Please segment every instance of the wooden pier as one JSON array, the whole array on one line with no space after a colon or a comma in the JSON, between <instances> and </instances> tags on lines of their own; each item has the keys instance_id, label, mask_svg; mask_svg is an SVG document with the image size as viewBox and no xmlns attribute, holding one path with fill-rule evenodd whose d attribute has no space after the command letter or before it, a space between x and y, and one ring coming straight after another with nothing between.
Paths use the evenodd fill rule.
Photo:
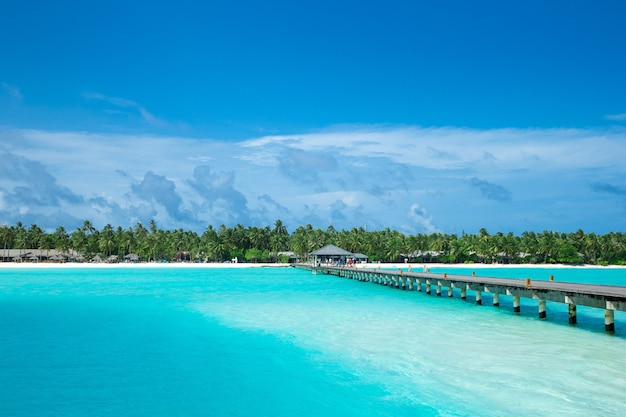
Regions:
<instances>
[{"instance_id":1,"label":"wooden pier","mask_svg":"<svg viewBox=\"0 0 626 417\"><path fill-rule=\"evenodd\" d=\"M437 296L442 296L442 289L447 289L447 297L453 297L455 288L459 290L461 299L467 299L467 290L474 291L476 304L482 304L482 293L492 293L494 307L500 305L500 295L513 296L513 312L520 313L520 298L538 300L538 318L546 319L546 301L568 304L568 319L570 324L576 324L576 309L578 305L604 309L605 330L610 333L614 333L614 314L615 310L626 311L626 287L602 285L572 283L523 279L497 278L448 274L439 274L413 271L351 267L315 266L300 263L297 267L310 270L315 274L326 274L355 280L375 283L411 291L425 291L427 295L434 291Z\"/></svg>"}]
</instances>

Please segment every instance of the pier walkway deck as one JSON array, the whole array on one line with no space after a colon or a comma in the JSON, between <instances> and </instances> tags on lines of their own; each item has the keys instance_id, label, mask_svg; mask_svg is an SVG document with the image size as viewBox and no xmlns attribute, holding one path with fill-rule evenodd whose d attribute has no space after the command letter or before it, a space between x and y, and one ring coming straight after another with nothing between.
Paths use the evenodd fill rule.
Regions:
<instances>
[{"instance_id":1,"label":"pier walkway deck","mask_svg":"<svg viewBox=\"0 0 626 417\"><path fill-rule=\"evenodd\" d=\"M546 319L546 301L564 303L568 305L568 319L570 324L576 324L576 306L578 305L604 309L605 331L614 333L614 310L626 311L626 286L616 286L572 283L523 279L497 278L423 272L374 268L323 266L315 266L308 264L297 264L298 268L311 270L315 274L325 274L389 286L404 290L432 292L433 286L437 296L442 296L442 288L447 288L447 297L453 297L454 289L459 289L461 299L466 299L468 290L474 291L476 304L482 304L482 292L491 293L493 297L493 306L499 306L499 295L513 296L513 308L516 313L520 312L520 298L534 299L538 301L538 314L540 319Z\"/></svg>"}]
</instances>

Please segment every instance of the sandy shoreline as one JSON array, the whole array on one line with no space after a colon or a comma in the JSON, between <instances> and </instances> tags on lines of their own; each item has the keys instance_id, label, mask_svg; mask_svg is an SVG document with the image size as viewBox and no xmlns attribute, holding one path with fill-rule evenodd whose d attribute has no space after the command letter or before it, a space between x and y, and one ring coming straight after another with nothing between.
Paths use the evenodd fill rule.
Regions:
<instances>
[{"instance_id":1,"label":"sandy shoreline","mask_svg":"<svg viewBox=\"0 0 626 417\"><path fill-rule=\"evenodd\" d=\"M291 267L291 264L279 263L64 263L0 262L0 269L25 269L29 268L40 269L52 268L56 269L69 268L67 269L86 268L196 268L202 269L229 268L235 269L248 268L280 268ZM475 269L498 268L524 268L555 269L570 268L579 269L583 268L590 269L621 269L626 267L613 265L608 266L586 265L577 266L558 264L467 264L416 263L370 263L366 264L357 264L355 268L384 269L397 268L406 269L410 266L414 272L422 272L425 266L431 269L451 269L458 268Z\"/></svg>"}]
</instances>

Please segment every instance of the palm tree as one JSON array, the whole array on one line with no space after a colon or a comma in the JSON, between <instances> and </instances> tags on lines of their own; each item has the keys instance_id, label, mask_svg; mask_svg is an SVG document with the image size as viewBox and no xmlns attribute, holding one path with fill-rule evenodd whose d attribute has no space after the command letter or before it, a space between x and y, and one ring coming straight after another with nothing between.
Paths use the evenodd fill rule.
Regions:
<instances>
[{"instance_id":1,"label":"palm tree","mask_svg":"<svg viewBox=\"0 0 626 417\"><path fill-rule=\"evenodd\" d=\"M385 250L385 255L386 259L392 262L397 260L403 252L405 248L404 241L400 236L395 236L388 240Z\"/></svg>"},{"instance_id":2,"label":"palm tree","mask_svg":"<svg viewBox=\"0 0 626 417\"><path fill-rule=\"evenodd\" d=\"M139 256L144 259L150 260L150 252L148 238L148 232L141 222L137 222L134 229L134 238L135 248Z\"/></svg>"},{"instance_id":3,"label":"palm tree","mask_svg":"<svg viewBox=\"0 0 626 417\"><path fill-rule=\"evenodd\" d=\"M538 239L538 253L543 255L543 263L550 263L555 261L558 250L558 234L544 230L541 234Z\"/></svg>"},{"instance_id":4,"label":"palm tree","mask_svg":"<svg viewBox=\"0 0 626 417\"><path fill-rule=\"evenodd\" d=\"M40 227L35 224L32 224L26 233L26 242L29 249L34 249L39 247L39 242L43 239L44 231Z\"/></svg>"},{"instance_id":5,"label":"palm tree","mask_svg":"<svg viewBox=\"0 0 626 417\"><path fill-rule=\"evenodd\" d=\"M119 258L123 258L127 253L124 252L123 239L124 241L124 231L122 227L121 226L117 226L114 237L115 244L117 248L117 254Z\"/></svg>"},{"instance_id":6,"label":"palm tree","mask_svg":"<svg viewBox=\"0 0 626 417\"><path fill-rule=\"evenodd\" d=\"M54 240L52 235L44 234L40 240L39 239L39 244L38 249L43 250L41 251L46 251L46 257L49 258L49 254L50 250L54 248Z\"/></svg>"},{"instance_id":7,"label":"palm tree","mask_svg":"<svg viewBox=\"0 0 626 417\"><path fill-rule=\"evenodd\" d=\"M84 231L82 228L78 228L71 234L70 241L71 247L77 252L83 255L85 254L86 245L87 239Z\"/></svg>"},{"instance_id":8,"label":"palm tree","mask_svg":"<svg viewBox=\"0 0 626 417\"><path fill-rule=\"evenodd\" d=\"M524 258L531 262L535 262L537 256L539 252L539 245L536 234L531 231L524 231L522 235L520 243L520 250L524 252Z\"/></svg>"},{"instance_id":9,"label":"palm tree","mask_svg":"<svg viewBox=\"0 0 626 417\"><path fill-rule=\"evenodd\" d=\"M107 224L99 235L98 245L100 249L106 257L110 257L115 246L115 242L113 229L111 225Z\"/></svg>"},{"instance_id":10,"label":"palm tree","mask_svg":"<svg viewBox=\"0 0 626 417\"><path fill-rule=\"evenodd\" d=\"M10 230L7 224L5 223L4 223L1 228L3 240L3 259L5 259L8 257L7 244L9 240L9 230Z\"/></svg>"},{"instance_id":11,"label":"palm tree","mask_svg":"<svg viewBox=\"0 0 626 417\"><path fill-rule=\"evenodd\" d=\"M287 229L281 220L276 220L274 224L274 227L271 232L274 234L282 236L289 236Z\"/></svg>"},{"instance_id":12,"label":"palm tree","mask_svg":"<svg viewBox=\"0 0 626 417\"><path fill-rule=\"evenodd\" d=\"M353 228L348 235L347 247L345 248L349 251L355 253L361 252L364 240L364 236L365 230L359 227L360 228Z\"/></svg>"},{"instance_id":13,"label":"palm tree","mask_svg":"<svg viewBox=\"0 0 626 417\"><path fill-rule=\"evenodd\" d=\"M312 234L312 227L309 223L306 227L300 226L295 230L291 238L290 242L292 251L297 254L304 257L308 257L308 255L312 250L311 244L311 240L309 235Z\"/></svg>"},{"instance_id":14,"label":"palm tree","mask_svg":"<svg viewBox=\"0 0 626 417\"><path fill-rule=\"evenodd\" d=\"M597 261L597 255L600 249L600 246L598 238L595 233L590 233L585 236L585 242L583 251L586 255L588 262L595 264Z\"/></svg>"},{"instance_id":15,"label":"palm tree","mask_svg":"<svg viewBox=\"0 0 626 417\"><path fill-rule=\"evenodd\" d=\"M450 243L449 238L447 235L440 233L436 233L432 235L433 239L430 242L429 249L434 252L437 252L441 255L445 256L449 253L450 249Z\"/></svg>"},{"instance_id":16,"label":"palm tree","mask_svg":"<svg viewBox=\"0 0 626 417\"><path fill-rule=\"evenodd\" d=\"M262 250L269 249L269 240L270 232L269 227L263 228L253 226L248 229L248 236L247 240L249 241L252 248L256 248Z\"/></svg>"},{"instance_id":17,"label":"palm tree","mask_svg":"<svg viewBox=\"0 0 626 417\"><path fill-rule=\"evenodd\" d=\"M448 260L453 263L458 263L467 257L466 240L458 239L456 235L451 235L449 242L449 250L450 248Z\"/></svg>"},{"instance_id":18,"label":"palm tree","mask_svg":"<svg viewBox=\"0 0 626 417\"><path fill-rule=\"evenodd\" d=\"M68 234L63 226L58 226L53 235L54 243L54 248L58 251L62 253L67 253L70 246L70 239Z\"/></svg>"},{"instance_id":19,"label":"palm tree","mask_svg":"<svg viewBox=\"0 0 626 417\"><path fill-rule=\"evenodd\" d=\"M172 232L169 243L170 249L175 253L184 251L185 247L185 243L183 230L179 228Z\"/></svg>"},{"instance_id":20,"label":"palm tree","mask_svg":"<svg viewBox=\"0 0 626 417\"><path fill-rule=\"evenodd\" d=\"M228 254L229 250L229 246L224 240L221 234L216 233L208 236L209 240L207 243L207 248L208 254L211 259L219 261L223 261Z\"/></svg>"},{"instance_id":21,"label":"palm tree","mask_svg":"<svg viewBox=\"0 0 626 417\"><path fill-rule=\"evenodd\" d=\"M505 256L506 261L509 262L513 261L519 257L519 253L517 241L516 237L515 237L511 231L501 238L500 243L500 250Z\"/></svg>"},{"instance_id":22,"label":"palm tree","mask_svg":"<svg viewBox=\"0 0 626 417\"><path fill-rule=\"evenodd\" d=\"M16 232L15 237L14 244L19 250L19 254L20 260L22 255L22 250L27 248L28 243L26 233L26 231L23 226L21 222L18 222L16 226Z\"/></svg>"},{"instance_id":23,"label":"palm tree","mask_svg":"<svg viewBox=\"0 0 626 417\"><path fill-rule=\"evenodd\" d=\"M96 231L95 227L92 224L90 220L87 219L83 221L82 229L87 236L91 234Z\"/></svg>"}]
</instances>

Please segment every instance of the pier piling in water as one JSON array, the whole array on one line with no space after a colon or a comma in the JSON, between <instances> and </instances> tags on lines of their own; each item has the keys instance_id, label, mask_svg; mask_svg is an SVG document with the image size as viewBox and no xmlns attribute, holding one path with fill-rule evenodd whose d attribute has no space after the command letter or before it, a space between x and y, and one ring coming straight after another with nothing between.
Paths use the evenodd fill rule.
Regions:
<instances>
[{"instance_id":1,"label":"pier piling in water","mask_svg":"<svg viewBox=\"0 0 626 417\"><path fill-rule=\"evenodd\" d=\"M568 304L568 322L573 325L577 323L576 308L576 306L577 305L569 303L571 304Z\"/></svg>"},{"instance_id":2,"label":"pier piling in water","mask_svg":"<svg viewBox=\"0 0 626 417\"><path fill-rule=\"evenodd\" d=\"M539 319L546 319L546 301L544 300L539 300L538 303L538 313Z\"/></svg>"},{"instance_id":3,"label":"pier piling in water","mask_svg":"<svg viewBox=\"0 0 626 417\"><path fill-rule=\"evenodd\" d=\"M453 298L453 288L460 288L460 298L466 300L468 290L474 291L477 305L482 305L482 292L493 293L493 306L500 306L500 295L511 296L513 300L513 313L521 313L520 298L535 299L538 304L538 317L544 321L547 317L547 301L568 304L568 322L573 325L577 323L577 305L604 309L605 329L607 333L615 333L615 310L626 311L626 287L614 286L555 282L552 275L549 281L536 280L531 283L529 278L521 279L478 277L473 272L471 277L445 273L440 275L427 272L422 273L409 271L360 268L350 267L314 266L306 264L298 264L299 268L312 270L313 274L327 274L362 281L371 282L404 290L423 291L421 284L425 284L425 292L431 295L431 285L436 285L436 295L441 296L443 286L448 288L448 297Z\"/></svg>"},{"instance_id":4,"label":"pier piling in water","mask_svg":"<svg viewBox=\"0 0 626 417\"><path fill-rule=\"evenodd\" d=\"M604 313L605 319L605 331L610 333L614 333L614 307L615 307L612 302L607 301L606 303L605 314Z\"/></svg>"}]
</instances>

